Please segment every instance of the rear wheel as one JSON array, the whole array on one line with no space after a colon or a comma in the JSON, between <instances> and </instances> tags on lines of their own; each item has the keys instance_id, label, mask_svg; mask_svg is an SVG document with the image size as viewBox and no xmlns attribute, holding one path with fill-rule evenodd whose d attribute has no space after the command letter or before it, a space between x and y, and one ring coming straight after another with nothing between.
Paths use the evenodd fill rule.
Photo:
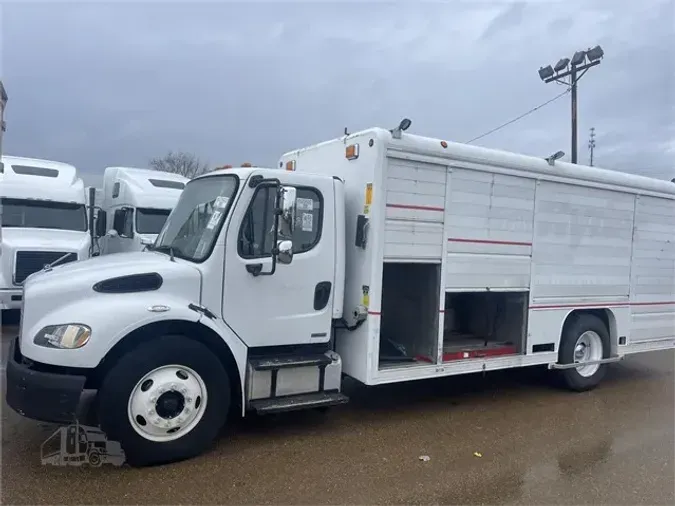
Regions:
<instances>
[{"instance_id":1,"label":"rear wheel","mask_svg":"<svg viewBox=\"0 0 675 506\"><path fill-rule=\"evenodd\" d=\"M202 453L213 441L226 421L230 402L230 384L228 375L219 359L202 343L183 336L167 335L142 344L123 356L108 373L98 394L98 408L101 427L110 439L118 441L124 450L128 462L132 465L158 464L186 459Z\"/></svg>"},{"instance_id":2,"label":"rear wheel","mask_svg":"<svg viewBox=\"0 0 675 506\"><path fill-rule=\"evenodd\" d=\"M559 375L566 387L575 391L585 391L596 387L603 378L606 372L606 365L591 363L610 356L610 346L609 333L603 321L596 316L589 314L572 315L572 320L566 324L563 333L559 353L559 362L563 364L578 363L582 364L589 361L589 365L582 365L576 368L558 370Z\"/></svg>"}]
</instances>

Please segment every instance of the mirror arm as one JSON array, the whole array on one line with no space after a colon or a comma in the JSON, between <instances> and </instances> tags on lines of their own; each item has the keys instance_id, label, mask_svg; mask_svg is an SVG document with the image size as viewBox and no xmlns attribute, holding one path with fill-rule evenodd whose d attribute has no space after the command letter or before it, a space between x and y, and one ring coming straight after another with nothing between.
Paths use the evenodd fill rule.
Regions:
<instances>
[{"instance_id":1,"label":"mirror arm","mask_svg":"<svg viewBox=\"0 0 675 506\"><path fill-rule=\"evenodd\" d=\"M262 264L252 264L247 265L247 271L254 276L272 276L276 271L278 251L278 239L279 217L282 212L278 209L279 205L281 184L280 181L275 179L270 181L276 182L277 194L275 201L274 226L273 241L273 246L271 251L272 261L272 266L270 271L266 272L262 272ZM269 180L265 180L266 183Z\"/></svg>"}]
</instances>

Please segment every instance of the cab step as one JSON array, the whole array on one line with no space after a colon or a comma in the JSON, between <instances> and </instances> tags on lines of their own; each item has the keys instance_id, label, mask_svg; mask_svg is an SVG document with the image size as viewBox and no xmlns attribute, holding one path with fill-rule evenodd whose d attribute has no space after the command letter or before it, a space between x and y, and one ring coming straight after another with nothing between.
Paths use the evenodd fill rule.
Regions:
<instances>
[{"instance_id":1,"label":"cab step","mask_svg":"<svg viewBox=\"0 0 675 506\"><path fill-rule=\"evenodd\" d=\"M315 367L326 366L332 363L332 360L324 354L318 354L314 355L291 355L252 359L249 362L252 368L257 371L276 370L288 368L303 367Z\"/></svg>"},{"instance_id":2,"label":"cab step","mask_svg":"<svg viewBox=\"0 0 675 506\"><path fill-rule=\"evenodd\" d=\"M256 400L250 402L250 408L260 414L266 414L286 412L298 410L318 408L333 406L347 403L349 399L347 396L339 392L324 392L319 392L266 399Z\"/></svg>"}]
</instances>

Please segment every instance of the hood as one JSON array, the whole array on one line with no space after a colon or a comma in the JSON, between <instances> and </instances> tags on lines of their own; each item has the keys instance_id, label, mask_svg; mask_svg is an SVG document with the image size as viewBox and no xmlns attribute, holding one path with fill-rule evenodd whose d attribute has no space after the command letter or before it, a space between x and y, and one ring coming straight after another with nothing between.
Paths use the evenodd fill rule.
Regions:
<instances>
[{"instance_id":1,"label":"hood","mask_svg":"<svg viewBox=\"0 0 675 506\"><path fill-rule=\"evenodd\" d=\"M24 311L26 315L33 314L33 309L42 308L56 309L82 299L95 297L101 299L101 303L114 307L114 297L133 297L135 293L100 293L93 290L94 284L108 279L136 274L157 273L162 277L162 285L155 293L168 292L174 294L179 293L188 300L199 301L201 289L201 272L194 266L182 260L171 261L168 256L154 252L132 252L113 254L57 266L50 271L40 271L29 277L24 284Z\"/></svg>"},{"instance_id":2,"label":"hood","mask_svg":"<svg viewBox=\"0 0 675 506\"><path fill-rule=\"evenodd\" d=\"M13 280L15 256L17 251L29 251L72 252L77 253L79 259L88 257L89 253L90 239L88 232L63 230L23 228L16 228L8 227L2 229L2 235L0 239L0 288L5 288L13 286ZM36 265L37 270L43 265Z\"/></svg>"}]
</instances>

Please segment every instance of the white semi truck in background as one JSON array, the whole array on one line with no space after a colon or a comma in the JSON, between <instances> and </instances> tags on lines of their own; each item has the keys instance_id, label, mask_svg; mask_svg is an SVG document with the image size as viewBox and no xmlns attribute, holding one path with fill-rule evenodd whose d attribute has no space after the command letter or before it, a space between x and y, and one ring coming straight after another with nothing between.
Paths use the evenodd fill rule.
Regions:
<instances>
[{"instance_id":1,"label":"white semi truck in background","mask_svg":"<svg viewBox=\"0 0 675 506\"><path fill-rule=\"evenodd\" d=\"M153 170L125 167L107 167L104 173L103 186L96 200L100 205L96 219L104 222L98 228L102 233L102 237L96 241L100 246L101 254L140 251L154 242L171 211L176 204L185 186L189 179L180 175Z\"/></svg>"},{"instance_id":2,"label":"white semi truck in background","mask_svg":"<svg viewBox=\"0 0 675 506\"><path fill-rule=\"evenodd\" d=\"M0 271L0 309L19 309L22 304L22 285L30 275L43 269L45 265L65 263L87 258L91 255L90 218L87 213L84 185L74 166L59 162L3 155L0 166L0 203L2 207Z\"/></svg>"},{"instance_id":3,"label":"white semi truck in background","mask_svg":"<svg viewBox=\"0 0 675 506\"><path fill-rule=\"evenodd\" d=\"M24 285L24 313L19 336L10 349L7 368L7 403L29 418L66 423L73 421L83 388L97 390L94 415L109 438L120 442L130 464L141 465L183 459L203 452L219 433L229 415L323 408L348 401L342 390L343 375L374 385L538 365L549 366L569 389L583 391L599 385L608 364L633 353L675 348L675 187L670 182L407 134L405 121L393 131L374 128L284 154L275 169L240 168L215 171L191 180L149 252L104 256L34 275Z\"/></svg>"}]
</instances>

